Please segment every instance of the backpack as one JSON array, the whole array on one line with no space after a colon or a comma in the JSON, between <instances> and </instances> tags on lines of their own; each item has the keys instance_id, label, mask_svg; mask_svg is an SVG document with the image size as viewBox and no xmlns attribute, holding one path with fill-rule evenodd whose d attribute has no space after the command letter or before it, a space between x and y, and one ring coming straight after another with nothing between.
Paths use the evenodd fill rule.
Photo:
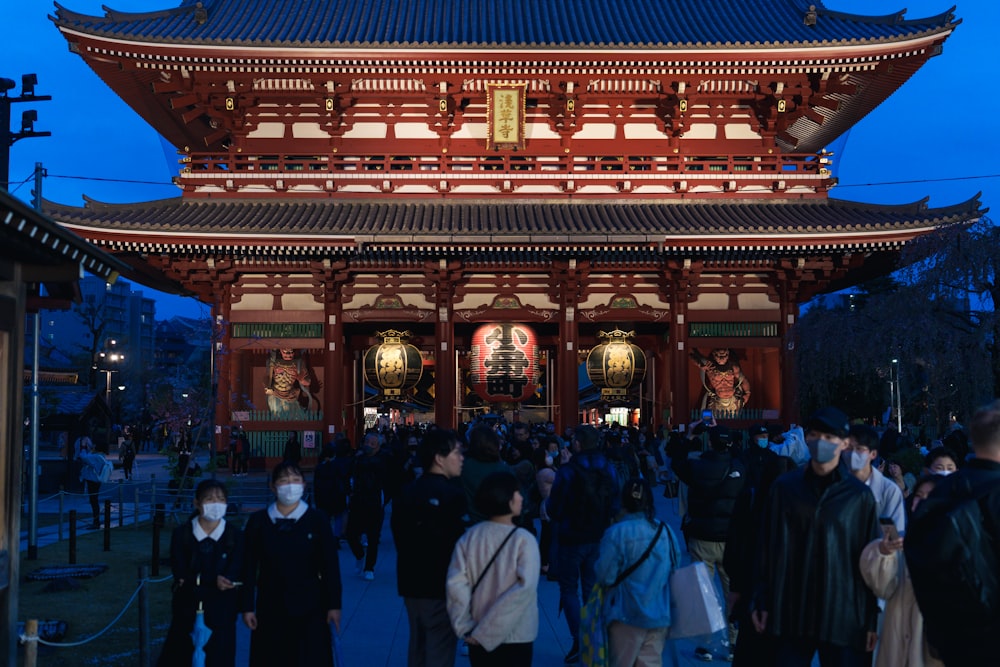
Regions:
<instances>
[{"instance_id":1,"label":"backpack","mask_svg":"<svg viewBox=\"0 0 1000 667\"><path fill-rule=\"evenodd\" d=\"M986 496L999 484L994 477L974 487L966 477L962 476L941 484L938 490L919 504L908 524L903 553L910 573L919 607L924 617L927 636L931 645L937 648L964 643L962 637L978 634L980 630L994 626L1000 610L1000 582L998 578L995 538L996 525L984 503Z\"/></svg>"},{"instance_id":2,"label":"backpack","mask_svg":"<svg viewBox=\"0 0 1000 667\"><path fill-rule=\"evenodd\" d=\"M101 466L97 471L98 480L102 483L107 482L111 475L114 467L112 462L106 458L102 457L102 462Z\"/></svg>"},{"instance_id":3,"label":"backpack","mask_svg":"<svg viewBox=\"0 0 1000 667\"><path fill-rule=\"evenodd\" d=\"M610 525L612 519L611 512L614 497L618 492L616 483L606 469L602 467L593 468L584 466L573 460L568 464L574 468L570 489L570 497L575 502L569 510L568 523L573 534L593 538L598 541L606 528Z\"/></svg>"}]
</instances>

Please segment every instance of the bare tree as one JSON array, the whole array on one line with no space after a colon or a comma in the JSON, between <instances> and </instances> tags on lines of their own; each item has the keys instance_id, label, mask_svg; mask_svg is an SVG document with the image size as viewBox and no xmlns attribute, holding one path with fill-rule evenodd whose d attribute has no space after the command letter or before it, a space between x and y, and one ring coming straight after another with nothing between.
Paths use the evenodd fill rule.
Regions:
<instances>
[{"instance_id":1,"label":"bare tree","mask_svg":"<svg viewBox=\"0 0 1000 667\"><path fill-rule=\"evenodd\" d=\"M908 247L900 261L905 267L892 278L863 285L857 294L821 301L806 310L797 327L797 350L801 379L803 411L828 403L839 405L856 417L881 414L889 404L889 380L902 389L901 401L906 422L924 424L928 436L937 435L947 423L950 412L968 416L975 407L1000 394L1000 322L994 309L1000 300L997 269L1000 264L1000 230L985 216L970 226L956 225L926 236Z\"/></svg>"},{"instance_id":2,"label":"bare tree","mask_svg":"<svg viewBox=\"0 0 1000 667\"><path fill-rule=\"evenodd\" d=\"M97 382L97 364L98 355L105 345L104 337L109 321L106 310L106 297L103 293L99 295L86 295L83 301L74 308L75 313L90 334L90 339L85 343L75 343L77 347L85 354L88 371L88 385L91 390L96 390Z\"/></svg>"}]
</instances>

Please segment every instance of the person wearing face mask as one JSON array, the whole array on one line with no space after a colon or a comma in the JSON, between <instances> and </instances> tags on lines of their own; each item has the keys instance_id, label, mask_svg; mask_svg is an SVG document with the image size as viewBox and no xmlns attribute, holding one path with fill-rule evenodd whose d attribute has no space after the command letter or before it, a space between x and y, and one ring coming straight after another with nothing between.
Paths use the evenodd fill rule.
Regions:
<instances>
[{"instance_id":1,"label":"person wearing face mask","mask_svg":"<svg viewBox=\"0 0 1000 667\"><path fill-rule=\"evenodd\" d=\"M926 456L924 462L925 466L924 473L933 475L946 476L950 475L957 471L959 467L956 453L943 446L932 449Z\"/></svg>"},{"instance_id":2,"label":"person wearing face mask","mask_svg":"<svg viewBox=\"0 0 1000 667\"><path fill-rule=\"evenodd\" d=\"M806 443L812 457L806 465L780 476L773 484L765 511L760 546L755 567L756 577L751 616L755 630L775 637L775 667L808 667L818 652L821 666L857 667L870 665L876 641L877 601L860 576L858 565L863 548L880 534L875 498L868 488L851 474L841 460L849 432L848 418L841 410L827 406L813 414L804 425Z\"/></svg>"},{"instance_id":3,"label":"person wearing face mask","mask_svg":"<svg viewBox=\"0 0 1000 667\"><path fill-rule=\"evenodd\" d=\"M759 487L764 472L769 466L773 466L778 455L770 449L769 430L764 424L753 426L748 432L749 444L738 454L746 469L747 486L755 488Z\"/></svg>"},{"instance_id":4,"label":"person wearing face mask","mask_svg":"<svg viewBox=\"0 0 1000 667\"><path fill-rule=\"evenodd\" d=\"M243 536L237 527L226 523L227 495L225 486L220 481L208 479L200 482L196 488L194 502L196 513L192 520L177 527L173 532L171 540L171 566L174 579L171 622L158 663L160 667L191 664L194 647L191 636L199 605L203 608L205 625L213 632L204 648L208 667L233 667L235 659L235 625L238 607L237 592L243 552Z\"/></svg>"},{"instance_id":5,"label":"person wearing face mask","mask_svg":"<svg viewBox=\"0 0 1000 667\"><path fill-rule=\"evenodd\" d=\"M848 437L848 447L844 451L843 457L853 475L870 489L876 499L876 510L879 517L890 517L900 533L905 532L905 512L902 492L897 484L883 475L873 464L878 455L879 437L875 430L868 426L859 424L851 426Z\"/></svg>"},{"instance_id":6,"label":"person wearing face mask","mask_svg":"<svg viewBox=\"0 0 1000 667\"><path fill-rule=\"evenodd\" d=\"M292 462L281 462L272 471L270 486L277 500L267 508L251 514L246 525L240 608L244 622L251 631L250 667L306 667L332 663L331 634L340 628L342 590L336 542L328 519L325 514L302 501L304 478L300 469Z\"/></svg>"}]
</instances>

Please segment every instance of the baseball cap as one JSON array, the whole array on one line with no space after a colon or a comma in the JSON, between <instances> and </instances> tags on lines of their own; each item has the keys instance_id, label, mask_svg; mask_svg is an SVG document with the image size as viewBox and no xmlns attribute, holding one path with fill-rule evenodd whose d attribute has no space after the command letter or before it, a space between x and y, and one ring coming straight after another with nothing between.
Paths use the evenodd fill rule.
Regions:
<instances>
[{"instance_id":1,"label":"baseball cap","mask_svg":"<svg viewBox=\"0 0 1000 667\"><path fill-rule=\"evenodd\" d=\"M846 414L837 408L831 406L827 406L816 411L808 418L803 426L805 432L812 430L820 431L834 435L840 438L847 438L849 431L849 420Z\"/></svg>"}]
</instances>

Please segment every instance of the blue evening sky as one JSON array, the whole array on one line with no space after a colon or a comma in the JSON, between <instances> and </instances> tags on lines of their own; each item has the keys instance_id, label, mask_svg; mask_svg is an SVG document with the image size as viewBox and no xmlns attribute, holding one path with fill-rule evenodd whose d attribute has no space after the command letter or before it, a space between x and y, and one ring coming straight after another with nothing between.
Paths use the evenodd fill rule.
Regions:
<instances>
[{"instance_id":1,"label":"blue evening sky","mask_svg":"<svg viewBox=\"0 0 1000 667\"><path fill-rule=\"evenodd\" d=\"M929 196L931 207L963 202L982 190L984 205L1000 212L1000 165L992 159L1000 154L998 64L1000 60L1000 0L959 0L956 15L964 20L945 45L943 55L934 58L889 99L850 131L845 142L838 141L834 167L841 183L833 195L845 199L878 203L905 204ZM44 198L65 204L83 205L83 196L106 202L135 202L179 196L179 190L169 182L177 166L175 153L70 50L47 16L55 10L47 0L24 0L6 4L4 38L0 44L0 76L19 82L11 94L19 94L21 73L38 73L37 94L52 94L53 101L12 105L12 129L20 129L21 111L34 107L39 113L35 129L52 131L53 137L21 140L11 148L10 190L28 202L34 164L40 161L49 173L43 184ZM906 7L909 19L934 15L949 9L951 0L826 0L827 8L870 15L891 14ZM90 15L103 15L102 4L121 11L147 11L177 6L180 0L62 0L66 8ZM200 307L192 300L165 295L137 286L158 300L158 317L207 314L207 307Z\"/></svg>"}]
</instances>

